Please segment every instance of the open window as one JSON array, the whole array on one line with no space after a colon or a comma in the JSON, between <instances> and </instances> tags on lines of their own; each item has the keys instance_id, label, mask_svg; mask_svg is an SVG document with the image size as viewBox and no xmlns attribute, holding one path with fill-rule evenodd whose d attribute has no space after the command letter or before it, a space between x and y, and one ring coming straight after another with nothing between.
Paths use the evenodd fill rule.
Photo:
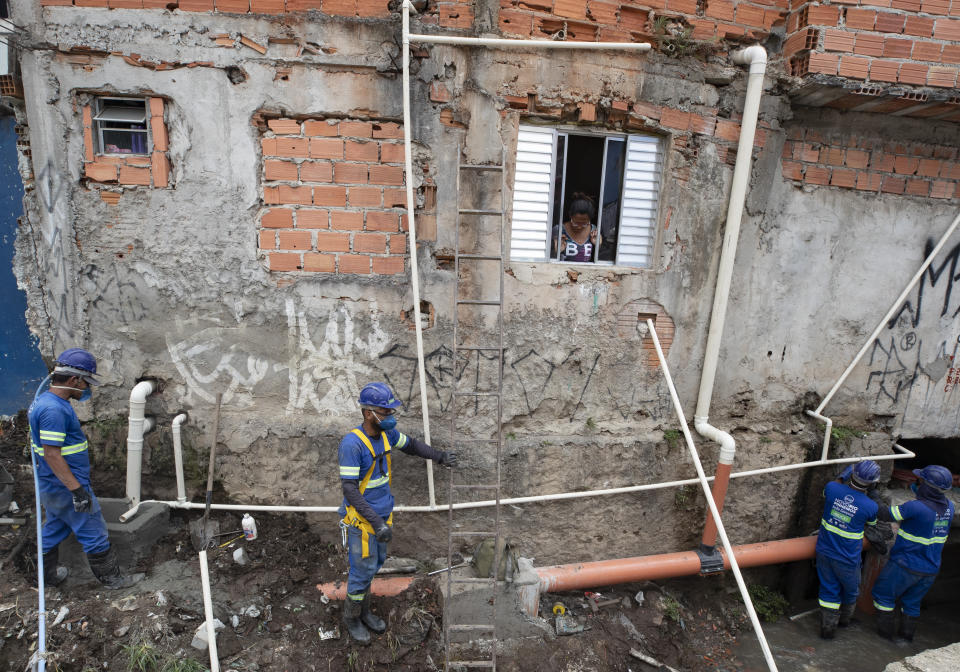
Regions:
<instances>
[{"instance_id":1,"label":"open window","mask_svg":"<svg viewBox=\"0 0 960 672\"><path fill-rule=\"evenodd\" d=\"M95 100L95 111L93 119L98 154L149 155L151 151L147 119L148 119L147 100L140 98L124 98L100 97Z\"/></svg>"},{"instance_id":2,"label":"open window","mask_svg":"<svg viewBox=\"0 0 960 672\"><path fill-rule=\"evenodd\" d=\"M526 125L519 128L513 198L510 258L514 260L572 262L648 267L651 261L655 239L662 158L660 137L645 134L601 135ZM589 230L570 226L570 205L582 195L588 196L594 207Z\"/></svg>"}]
</instances>

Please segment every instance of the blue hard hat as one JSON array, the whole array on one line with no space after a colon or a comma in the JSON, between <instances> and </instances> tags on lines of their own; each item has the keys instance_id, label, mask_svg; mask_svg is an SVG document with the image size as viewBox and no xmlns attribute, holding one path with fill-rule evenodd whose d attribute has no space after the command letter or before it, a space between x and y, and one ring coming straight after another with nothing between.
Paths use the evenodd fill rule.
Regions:
<instances>
[{"instance_id":1,"label":"blue hard hat","mask_svg":"<svg viewBox=\"0 0 960 672\"><path fill-rule=\"evenodd\" d=\"M851 476L852 480L858 485L863 486L868 486L878 481L880 476L880 467L874 460L865 460L854 465Z\"/></svg>"},{"instance_id":2,"label":"blue hard hat","mask_svg":"<svg viewBox=\"0 0 960 672\"><path fill-rule=\"evenodd\" d=\"M97 369L96 361L92 354L86 350L81 348L71 348L62 352L56 359L56 365L53 373L80 377L90 385L97 385L101 384L94 377L96 373Z\"/></svg>"},{"instance_id":3,"label":"blue hard hat","mask_svg":"<svg viewBox=\"0 0 960 672\"><path fill-rule=\"evenodd\" d=\"M375 382L366 384L362 389L359 396L358 402L361 407L374 407L392 409L402 406L402 402L397 399L387 384L382 382Z\"/></svg>"},{"instance_id":4,"label":"blue hard hat","mask_svg":"<svg viewBox=\"0 0 960 672\"><path fill-rule=\"evenodd\" d=\"M953 482L953 477L950 471L945 467L938 465L929 465L921 469L914 469L913 473L933 487L944 492L951 489Z\"/></svg>"}]
</instances>

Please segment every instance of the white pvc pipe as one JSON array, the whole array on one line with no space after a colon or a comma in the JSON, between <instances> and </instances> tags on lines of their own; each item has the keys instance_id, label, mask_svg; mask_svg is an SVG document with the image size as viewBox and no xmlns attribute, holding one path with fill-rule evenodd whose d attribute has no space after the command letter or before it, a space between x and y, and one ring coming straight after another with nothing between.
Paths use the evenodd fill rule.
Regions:
<instances>
[{"instance_id":1,"label":"white pvc pipe","mask_svg":"<svg viewBox=\"0 0 960 672\"><path fill-rule=\"evenodd\" d=\"M210 672L219 672L220 669L217 651L216 636L210 586L209 574L206 551L202 550L199 554L204 609L208 646L210 661Z\"/></svg>"},{"instance_id":2,"label":"white pvc pipe","mask_svg":"<svg viewBox=\"0 0 960 672\"><path fill-rule=\"evenodd\" d=\"M147 380L136 384L131 391L129 401L129 409L127 449L126 495L128 500L135 505L140 501L143 437L146 430L144 413L146 398L156 390L155 382Z\"/></svg>"},{"instance_id":3,"label":"white pvc pipe","mask_svg":"<svg viewBox=\"0 0 960 672\"><path fill-rule=\"evenodd\" d=\"M832 421L821 413L860 360L873 344L876 338L887 324L897 310L901 309L904 301L915 285L922 277L932 262L944 246L949 238L960 224L960 214L958 214L941 237L936 245L926 258L921 266L878 324L854 358L824 398L815 411L807 411L807 414L827 424L822 451L822 458L826 459L830 444Z\"/></svg>"},{"instance_id":4,"label":"white pvc pipe","mask_svg":"<svg viewBox=\"0 0 960 672\"><path fill-rule=\"evenodd\" d=\"M431 441L421 319L419 277L415 215L415 205L413 188L411 110L410 102L409 43L409 12L415 11L408 0L404 0L402 12L403 53L402 58L402 88L405 178L406 203L409 232L409 241L412 291L420 393L424 440L430 446ZM426 461L428 492L428 500L432 508L436 508L434 478L431 459Z\"/></svg>"},{"instance_id":5,"label":"white pvc pipe","mask_svg":"<svg viewBox=\"0 0 960 672\"><path fill-rule=\"evenodd\" d=\"M584 42L553 40L532 40L497 38L484 38L438 35L420 34L413 34L409 36L411 42L453 45L493 47L561 49L572 50L622 50L645 52L650 51L651 47L649 43L598 42ZM403 4L408 5L408 0Z\"/></svg>"},{"instance_id":6,"label":"white pvc pipe","mask_svg":"<svg viewBox=\"0 0 960 672\"><path fill-rule=\"evenodd\" d=\"M173 445L176 476L177 492L177 501L181 503L186 502L185 485L184 479L182 449L181 430L181 425L188 420L187 414L183 413L176 415L171 424L171 429Z\"/></svg>"},{"instance_id":7,"label":"white pvc pipe","mask_svg":"<svg viewBox=\"0 0 960 672\"><path fill-rule=\"evenodd\" d=\"M770 672L777 672L777 667L765 637L746 585L740 571L739 565L725 530L723 523L690 433L689 429L652 320L648 319L647 323L670 394L677 415L706 500L738 586L756 635L758 639Z\"/></svg>"},{"instance_id":8,"label":"white pvc pipe","mask_svg":"<svg viewBox=\"0 0 960 672\"><path fill-rule=\"evenodd\" d=\"M735 453L735 441L731 435L709 424L708 419L733 271L753 152L753 147L767 58L766 50L758 44L733 53L732 59L735 63L750 66L737 151L715 291L696 410L694 416L694 425L699 434L721 445L720 464L732 464Z\"/></svg>"}]
</instances>

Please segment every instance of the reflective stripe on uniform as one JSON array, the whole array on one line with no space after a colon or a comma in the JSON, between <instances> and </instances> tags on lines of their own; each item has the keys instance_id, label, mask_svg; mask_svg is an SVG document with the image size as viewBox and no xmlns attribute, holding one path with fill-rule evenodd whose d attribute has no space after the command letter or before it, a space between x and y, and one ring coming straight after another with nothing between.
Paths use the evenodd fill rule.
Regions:
<instances>
[{"instance_id":1,"label":"reflective stripe on uniform","mask_svg":"<svg viewBox=\"0 0 960 672\"><path fill-rule=\"evenodd\" d=\"M902 528L898 530L898 535L909 541L923 545L944 544L947 538L946 536L937 536L930 538L919 537L906 532Z\"/></svg>"},{"instance_id":2,"label":"reflective stripe on uniform","mask_svg":"<svg viewBox=\"0 0 960 672\"><path fill-rule=\"evenodd\" d=\"M83 452L88 449L88 442L84 441L83 443L60 447L60 452L62 456L67 456ZM44 452L43 447L32 443L31 445L34 452L39 456L44 457ZM50 447L54 448L57 446L52 446Z\"/></svg>"},{"instance_id":3,"label":"reflective stripe on uniform","mask_svg":"<svg viewBox=\"0 0 960 672\"><path fill-rule=\"evenodd\" d=\"M359 514L353 506L348 504L346 508L346 514L341 523L361 529L361 558L369 557L369 536L375 536L375 531L370 523ZM368 487L378 487L384 484L384 477L371 481L372 474L377 464L377 455L368 437L361 431L355 428L351 431L358 436L374 458L372 463L358 487L361 497ZM392 474L391 461L391 445L385 433L383 433L384 453L387 463L386 483L390 483ZM387 526L392 526L392 511L386 522ZM356 467L358 476L360 467Z\"/></svg>"},{"instance_id":4,"label":"reflective stripe on uniform","mask_svg":"<svg viewBox=\"0 0 960 672\"><path fill-rule=\"evenodd\" d=\"M828 602L822 599L819 600L819 606L830 609L840 609L840 603Z\"/></svg>"},{"instance_id":5,"label":"reflective stripe on uniform","mask_svg":"<svg viewBox=\"0 0 960 672\"><path fill-rule=\"evenodd\" d=\"M347 593L347 597L352 601L361 601L365 598L365 593L353 594Z\"/></svg>"},{"instance_id":6,"label":"reflective stripe on uniform","mask_svg":"<svg viewBox=\"0 0 960 672\"><path fill-rule=\"evenodd\" d=\"M888 612L893 611L894 607L885 606L881 604L874 600L873 605L876 609L881 611Z\"/></svg>"},{"instance_id":7,"label":"reflective stripe on uniform","mask_svg":"<svg viewBox=\"0 0 960 672\"><path fill-rule=\"evenodd\" d=\"M896 521L902 521L903 517L900 511L899 506L894 506L890 508L892 515Z\"/></svg>"},{"instance_id":8,"label":"reflective stripe on uniform","mask_svg":"<svg viewBox=\"0 0 960 672\"><path fill-rule=\"evenodd\" d=\"M339 469L340 477L349 479L352 478L359 478L360 466L353 467L340 465Z\"/></svg>"},{"instance_id":9,"label":"reflective stripe on uniform","mask_svg":"<svg viewBox=\"0 0 960 672\"><path fill-rule=\"evenodd\" d=\"M367 489L379 487L385 485L389 483L389 477L385 476L377 479L373 479L369 481L367 485Z\"/></svg>"},{"instance_id":10,"label":"reflective stripe on uniform","mask_svg":"<svg viewBox=\"0 0 960 672\"><path fill-rule=\"evenodd\" d=\"M399 437L395 446L399 449L405 447L408 441L408 437L402 433L399 433Z\"/></svg>"},{"instance_id":11,"label":"reflective stripe on uniform","mask_svg":"<svg viewBox=\"0 0 960 672\"><path fill-rule=\"evenodd\" d=\"M39 430L39 437L42 443L58 444L63 442L65 440L66 434L62 432L56 432L45 430Z\"/></svg>"},{"instance_id":12,"label":"reflective stripe on uniform","mask_svg":"<svg viewBox=\"0 0 960 672\"><path fill-rule=\"evenodd\" d=\"M843 530L826 522L824 519L821 519L821 525L830 532L842 537L852 539L863 539L864 535L864 531L856 532L851 532Z\"/></svg>"}]
</instances>

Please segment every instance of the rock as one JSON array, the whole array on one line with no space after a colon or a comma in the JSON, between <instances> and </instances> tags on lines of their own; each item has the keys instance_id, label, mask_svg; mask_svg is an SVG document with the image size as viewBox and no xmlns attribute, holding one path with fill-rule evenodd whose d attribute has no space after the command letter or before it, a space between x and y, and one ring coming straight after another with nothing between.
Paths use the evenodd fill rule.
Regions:
<instances>
[{"instance_id":1,"label":"rock","mask_svg":"<svg viewBox=\"0 0 960 672\"><path fill-rule=\"evenodd\" d=\"M307 578L307 573L303 570L297 567L294 567L289 571L288 576L291 581L297 584Z\"/></svg>"},{"instance_id":2,"label":"rock","mask_svg":"<svg viewBox=\"0 0 960 672\"><path fill-rule=\"evenodd\" d=\"M114 631L114 635L118 638L125 636L130 629L131 625L125 625L118 628Z\"/></svg>"}]
</instances>

